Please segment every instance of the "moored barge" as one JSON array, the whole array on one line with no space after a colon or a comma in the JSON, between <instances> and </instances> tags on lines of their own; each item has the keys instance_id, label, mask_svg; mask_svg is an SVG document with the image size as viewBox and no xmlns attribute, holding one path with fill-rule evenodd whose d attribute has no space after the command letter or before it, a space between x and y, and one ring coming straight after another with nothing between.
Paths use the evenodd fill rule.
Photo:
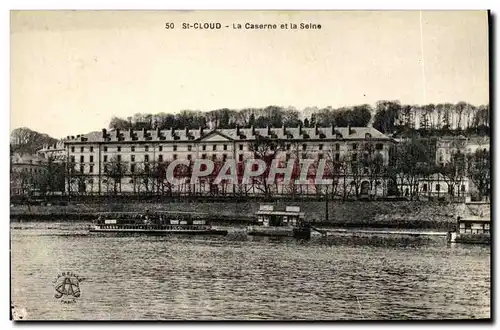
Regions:
<instances>
[{"instance_id":1,"label":"moored barge","mask_svg":"<svg viewBox=\"0 0 500 330\"><path fill-rule=\"evenodd\" d=\"M164 212L152 214L145 214L130 212L109 212L99 214L98 218L88 231L92 233L137 233L158 235L175 234L204 235L226 235L228 231L213 228L206 219L203 219L203 214L183 212Z\"/></svg>"},{"instance_id":2,"label":"moored barge","mask_svg":"<svg viewBox=\"0 0 500 330\"><path fill-rule=\"evenodd\" d=\"M491 240L490 229L490 218L472 217L465 218L457 217L457 227L455 231L449 232L448 237L448 241L451 243L460 243L483 244L490 244Z\"/></svg>"}]
</instances>

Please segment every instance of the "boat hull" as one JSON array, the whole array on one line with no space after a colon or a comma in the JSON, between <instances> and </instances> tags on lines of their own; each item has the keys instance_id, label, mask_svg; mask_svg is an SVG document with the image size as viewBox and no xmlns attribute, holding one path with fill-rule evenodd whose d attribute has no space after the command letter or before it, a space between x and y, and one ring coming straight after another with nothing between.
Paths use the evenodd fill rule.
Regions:
<instances>
[{"instance_id":1,"label":"boat hull","mask_svg":"<svg viewBox=\"0 0 500 330\"><path fill-rule=\"evenodd\" d=\"M135 234L160 235L222 235L227 235L228 231L226 230L218 230L214 229L204 230L177 230L157 229L159 230L151 229L112 229L96 228L92 228L88 231L91 233L112 233Z\"/></svg>"},{"instance_id":2,"label":"boat hull","mask_svg":"<svg viewBox=\"0 0 500 330\"><path fill-rule=\"evenodd\" d=\"M491 239L490 235L480 234L458 234L452 233L449 237L449 242L452 243L474 244L489 244L491 243Z\"/></svg>"},{"instance_id":3,"label":"boat hull","mask_svg":"<svg viewBox=\"0 0 500 330\"><path fill-rule=\"evenodd\" d=\"M253 236L263 236L286 237L293 237L301 239L309 239L311 235L311 231L307 228L291 227L265 227L254 226L247 228L247 234Z\"/></svg>"}]
</instances>

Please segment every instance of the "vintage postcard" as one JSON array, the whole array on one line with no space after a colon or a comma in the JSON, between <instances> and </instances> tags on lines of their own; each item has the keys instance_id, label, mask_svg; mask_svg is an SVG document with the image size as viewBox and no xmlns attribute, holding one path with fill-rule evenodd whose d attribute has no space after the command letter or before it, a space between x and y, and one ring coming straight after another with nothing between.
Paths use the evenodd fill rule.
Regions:
<instances>
[{"instance_id":1,"label":"vintage postcard","mask_svg":"<svg viewBox=\"0 0 500 330\"><path fill-rule=\"evenodd\" d=\"M491 197L489 11L10 11L10 225L11 319L17 321L48 320L323 320L491 320Z\"/></svg>"}]
</instances>

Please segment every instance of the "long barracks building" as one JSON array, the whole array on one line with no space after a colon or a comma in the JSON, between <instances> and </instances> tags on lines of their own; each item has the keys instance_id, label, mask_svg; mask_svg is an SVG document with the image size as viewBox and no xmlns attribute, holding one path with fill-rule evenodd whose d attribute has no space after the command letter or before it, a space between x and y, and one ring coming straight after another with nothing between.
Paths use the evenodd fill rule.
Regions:
<instances>
[{"instance_id":1,"label":"long barracks building","mask_svg":"<svg viewBox=\"0 0 500 330\"><path fill-rule=\"evenodd\" d=\"M152 164L165 164L177 159L193 160L201 158L222 161L233 158L238 164L255 156L251 146L258 137L269 138L279 142L283 146L276 155L277 159L284 162L292 158L305 159L331 159L337 161L363 156L363 148L368 142L372 147L373 152L383 159L384 164L389 163L389 151L396 141L371 127L304 127L214 129L150 130L104 130L83 135L69 136L63 141L66 155L69 163L67 190L73 193L93 194L114 193L122 194L152 192L189 194L196 193L233 193L258 194L263 192L262 187L234 185L214 187L200 182L173 187L164 180L148 178L144 174ZM320 188L311 183L292 187L288 184L277 184L265 189L274 189L273 194L288 194L292 191L309 194L317 194ZM375 186L357 176L356 180L362 189L363 194L383 194L386 186L381 177ZM353 190L353 178L346 174L338 186ZM111 168L120 163L120 174ZM367 171L363 171L363 175L369 176Z\"/></svg>"}]
</instances>

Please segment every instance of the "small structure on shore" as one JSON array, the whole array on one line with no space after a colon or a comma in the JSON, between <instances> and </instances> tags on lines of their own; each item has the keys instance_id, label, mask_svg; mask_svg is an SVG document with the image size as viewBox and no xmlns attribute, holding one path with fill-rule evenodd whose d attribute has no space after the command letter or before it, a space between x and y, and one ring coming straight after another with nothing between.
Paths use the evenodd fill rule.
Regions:
<instances>
[{"instance_id":1,"label":"small structure on shore","mask_svg":"<svg viewBox=\"0 0 500 330\"><path fill-rule=\"evenodd\" d=\"M264 236L286 236L309 239L311 234L311 229L305 221L305 213L300 211L300 207L296 206L286 206L285 210L274 210L274 205L260 205L259 211L255 212L257 225L248 227L247 231L249 235Z\"/></svg>"}]
</instances>

